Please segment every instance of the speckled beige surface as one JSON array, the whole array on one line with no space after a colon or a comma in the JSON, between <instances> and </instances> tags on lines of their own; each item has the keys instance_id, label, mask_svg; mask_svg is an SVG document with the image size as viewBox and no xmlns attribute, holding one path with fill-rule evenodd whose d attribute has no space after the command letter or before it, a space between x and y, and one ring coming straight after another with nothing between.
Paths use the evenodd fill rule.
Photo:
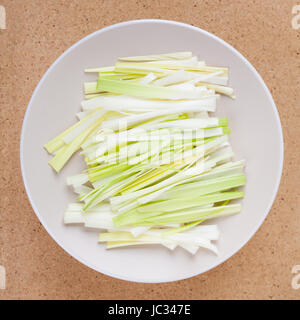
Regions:
<instances>
[{"instance_id":1,"label":"speckled beige surface","mask_svg":"<svg viewBox=\"0 0 300 320\"><path fill-rule=\"evenodd\" d=\"M7 30L0 30L0 107L1 123L0 158L1 172L0 199L1 203L0 224L0 265L5 266L7 274L6 290L0 290L0 299L291 299L300 299L300 290L294 290L291 285L292 277L291 269L295 265L300 265L300 163L299 159L300 143L300 30L294 30L291 25L293 5L300 4L298 0L214 0L200 1L151 0L147 1L119 0L78 0L70 1L48 0L0 0L0 5L5 5L7 16ZM255 67L264 79L274 97L282 122L285 144L285 162L281 185L277 198L267 219L257 233L242 250L222 265L204 274L184 281L162 284L138 284L114 279L96 272L79 263L60 248L41 226L30 205L23 186L19 162L19 138L25 110L35 87L43 74L56 58L75 42L94 31L117 22L142 18L157 18L174 20L193 24L219 36L239 50Z\"/></svg>"}]
</instances>

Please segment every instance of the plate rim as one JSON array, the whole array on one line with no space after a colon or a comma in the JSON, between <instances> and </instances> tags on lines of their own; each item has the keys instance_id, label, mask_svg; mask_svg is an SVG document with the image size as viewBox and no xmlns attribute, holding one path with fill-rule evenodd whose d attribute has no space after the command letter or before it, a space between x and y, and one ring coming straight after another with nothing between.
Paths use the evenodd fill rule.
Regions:
<instances>
[{"instance_id":1,"label":"plate rim","mask_svg":"<svg viewBox=\"0 0 300 320\"><path fill-rule=\"evenodd\" d=\"M281 122L277 108L273 98L269 90L262 77L250 62L235 48L217 36L207 31L189 24L172 20L158 19L139 19L135 20L129 20L104 27L86 36L75 43L60 55L51 65L43 75L34 90L25 112L24 119L23 118L20 140L20 159L21 173L27 196L34 212L41 223L47 232L60 247L71 256L84 265L104 275L123 280L141 283L165 283L187 279L204 273L222 264L238 252L250 241L261 226L269 213L273 205L277 195L282 175L284 159L284 142ZM225 256L219 261L207 267L201 272L194 272L186 276L176 277L169 279L161 279L151 280L140 278L127 277L123 275L112 273L97 266L74 253L72 249L66 249L63 244L59 242L53 232L49 228L37 209L33 200L26 178L23 158L24 138L26 126L32 104L42 84L48 75L63 58L76 47L98 34L124 26L141 24L142 23L154 23L169 24L183 27L200 32L222 44L239 57L249 68L254 74L266 93L271 103L279 132L280 156L279 170L276 174L276 182L274 185L272 198L265 211L257 222L255 227L247 239L243 241L238 248Z\"/></svg>"}]
</instances>

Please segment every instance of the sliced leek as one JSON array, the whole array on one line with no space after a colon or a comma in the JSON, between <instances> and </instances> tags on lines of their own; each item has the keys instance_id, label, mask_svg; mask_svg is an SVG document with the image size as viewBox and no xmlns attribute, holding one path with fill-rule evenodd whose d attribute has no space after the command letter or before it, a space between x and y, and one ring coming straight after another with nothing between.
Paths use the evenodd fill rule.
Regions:
<instances>
[{"instance_id":1,"label":"sliced leek","mask_svg":"<svg viewBox=\"0 0 300 320\"><path fill-rule=\"evenodd\" d=\"M80 150L86 164L85 170L68 178L67 183L77 195L77 202L69 204L64 215L64 224L79 224L97 231L101 230L98 241L106 243L107 249L148 244L162 245L173 251L178 246L194 255L200 247L218 254L218 249L214 241L219 239L220 230L216 224L207 224L207 220L238 214L241 210L241 204L236 200L244 198L244 191L237 188L246 185L243 161L232 161L234 154L228 139L230 121L225 117L219 118L210 113L215 111L220 94L235 99L234 90L228 86L228 68L210 66L188 51L151 55L136 56L119 58L113 66L86 69L86 73L96 73L94 81L84 83L84 91L85 100L81 102L82 111L76 113L78 122L47 143L44 148L53 155L48 164L59 173L76 151Z\"/></svg>"}]
</instances>

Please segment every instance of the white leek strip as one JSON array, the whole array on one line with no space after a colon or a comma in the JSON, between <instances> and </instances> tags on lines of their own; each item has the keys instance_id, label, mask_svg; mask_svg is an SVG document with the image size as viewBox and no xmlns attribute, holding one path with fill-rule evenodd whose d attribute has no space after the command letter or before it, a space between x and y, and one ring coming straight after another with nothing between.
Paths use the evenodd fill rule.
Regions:
<instances>
[{"instance_id":1,"label":"white leek strip","mask_svg":"<svg viewBox=\"0 0 300 320\"><path fill-rule=\"evenodd\" d=\"M67 211L64 215L64 223L67 224L80 223L80 224L84 223L84 219L81 212L71 212L71 213Z\"/></svg>"},{"instance_id":2,"label":"white leek strip","mask_svg":"<svg viewBox=\"0 0 300 320\"><path fill-rule=\"evenodd\" d=\"M106 110L100 110L96 112L91 116L91 117L82 123L78 126L72 131L66 135L63 139L66 144L68 144L74 139L81 133L90 126L94 123L106 113Z\"/></svg>"},{"instance_id":3,"label":"white leek strip","mask_svg":"<svg viewBox=\"0 0 300 320\"><path fill-rule=\"evenodd\" d=\"M148 99L166 99L175 100L186 99L188 100L201 98L203 93L195 88L195 90L190 90L178 89L166 87L160 87L152 85L145 85L138 83L130 83L125 81L119 80L115 80L101 79L98 82L97 89L100 90L110 92L112 93L125 94Z\"/></svg>"},{"instance_id":4,"label":"white leek strip","mask_svg":"<svg viewBox=\"0 0 300 320\"><path fill-rule=\"evenodd\" d=\"M172 74L162 78L156 80L153 84L159 86L166 86L172 84L174 84L187 81L192 79L196 76L193 76L193 74L185 71L183 70L179 70L181 71L177 71Z\"/></svg>"},{"instance_id":5,"label":"white leek strip","mask_svg":"<svg viewBox=\"0 0 300 320\"><path fill-rule=\"evenodd\" d=\"M170 142L178 140L183 142L183 141L195 139L202 139L204 138L220 136L224 134L227 134L229 129L220 127L221 128L213 128L204 130L202 129L198 129L192 130L186 129L186 131L182 133L178 132L179 133L166 132L168 133L158 132L155 134L155 130L151 135L151 131L138 135L128 135L125 141L126 143L129 142L158 141L162 141L169 140ZM115 138L118 142L118 135L114 135L117 137ZM124 142L123 138L120 142Z\"/></svg>"},{"instance_id":6,"label":"white leek strip","mask_svg":"<svg viewBox=\"0 0 300 320\"><path fill-rule=\"evenodd\" d=\"M209 118L209 115L207 111L202 111L198 112L195 112L194 114L194 118L206 119Z\"/></svg>"},{"instance_id":7,"label":"white leek strip","mask_svg":"<svg viewBox=\"0 0 300 320\"><path fill-rule=\"evenodd\" d=\"M187 72L191 75L189 81L187 82L194 85L197 84L201 81L204 82L204 81L207 82L211 79L212 79L218 76L223 72L221 71L215 71L217 72L206 74L196 74L191 72Z\"/></svg>"},{"instance_id":8,"label":"white leek strip","mask_svg":"<svg viewBox=\"0 0 300 320\"><path fill-rule=\"evenodd\" d=\"M107 129L115 130L119 130L119 128L123 128L122 127L125 123L127 127L130 127L135 125L141 122L143 122L156 117L167 114L167 112L165 111L161 111L159 112L153 112L145 113L137 115L133 115L125 117L119 120L108 120L103 122L102 124L102 128ZM120 136L121 141L127 142L127 134L125 137L126 139L122 140L123 134L122 136Z\"/></svg>"},{"instance_id":9,"label":"white leek strip","mask_svg":"<svg viewBox=\"0 0 300 320\"><path fill-rule=\"evenodd\" d=\"M182 70L178 70L180 71L176 71L172 74L159 79L155 81L154 82L153 84L160 86L165 86L179 83L188 81L191 83L196 84L197 82L204 81L209 81L207 80L212 79L216 76L220 75L223 71L218 71L214 73L201 75L186 71Z\"/></svg>"},{"instance_id":10,"label":"white leek strip","mask_svg":"<svg viewBox=\"0 0 300 320\"><path fill-rule=\"evenodd\" d=\"M88 182L89 180L88 174L84 173L82 173L80 174L75 175L68 177L67 178L67 185L75 187L82 185Z\"/></svg>"},{"instance_id":11,"label":"white leek strip","mask_svg":"<svg viewBox=\"0 0 300 320\"><path fill-rule=\"evenodd\" d=\"M80 120L81 120L87 116L90 112L88 111L84 111L82 112L76 113L77 118Z\"/></svg>"},{"instance_id":12,"label":"white leek strip","mask_svg":"<svg viewBox=\"0 0 300 320\"><path fill-rule=\"evenodd\" d=\"M197 82L204 82L206 83L218 85L225 86L228 84L228 77L226 76L221 76L210 74L203 74L203 75L199 73L200 74L193 73L194 75L194 79L198 79L196 80L198 81L194 82L197 86ZM219 72L215 74L220 74Z\"/></svg>"},{"instance_id":13,"label":"white leek strip","mask_svg":"<svg viewBox=\"0 0 300 320\"><path fill-rule=\"evenodd\" d=\"M130 231L134 237L138 237L139 235L143 234L149 230L151 228L149 227L134 227L130 229Z\"/></svg>"},{"instance_id":14,"label":"white leek strip","mask_svg":"<svg viewBox=\"0 0 300 320\"><path fill-rule=\"evenodd\" d=\"M97 90L97 82L85 82L84 85L84 92L86 95L90 94L94 94L99 93L104 91L101 91Z\"/></svg>"},{"instance_id":15,"label":"white leek strip","mask_svg":"<svg viewBox=\"0 0 300 320\"><path fill-rule=\"evenodd\" d=\"M175 71L170 70L159 68L158 68L154 65L148 64L150 65L145 66L141 66L138 64L123 64L125 65L120 64L116 64L115 69L116 72L120 73L129 74L133 74L146 75L150 73L153 73L159 76L161 76L171 74ZM98 82L104 79L98 78ZM97 89L99 89L99 85L97 85Z\"/></svg>"},{"instance_id":16,"label":"white leek strip","mask_svg":"<svg viewBox=\"0 0 300 320\"><path fill-rule=\"evenodd\" d=\"M215 91L211 89L207 89L207 87L205 86L196 86L192 83L188 82L183 82L185 83L181 83L170 85L166 88L174 89L183 90L187 92L196 93L200 93L198 94L202 96L200 97L206 97L215 95Z\"/></svg>"},{"instance_id":17,"label":"white leek strip","mask_svg":"<svg viewBox=\"0 0 300 320\"><path fill-rule=\"evenodd\" d=\"M147 128L166 121L170 121L180 119L185 119L185 116L179 113L177 114L173 114L161 116L141 124L137 127L127 130L127 135L133 134L137 134L144 133ZM92 145L96 143L105 141L111 134L115 134L109 129L101 129L101 131L97 133L97 134L86 141L82 146L83 149L86 149ZM220 122L225 123L227 123L226 120L221 120L220 118Z\"/></svg>"},{"instance_id":18,"label":"white leek strip","mask_svg":"<svg viewBox=\"0 0 300 320\"><path fill-rule=\"evenodd\" d=\"M173 70L181 70L197 72L208 73L212 73L222 71L221 75L226 76L228 75L228 68L223 67L219 67L201 66L186 65L180 64L182 65L176 64L171 65L169 64L164 64L162 60L160 63L155 64L155 67L160 69ZM132 68L138 65L140 69L141 68L148 68L148 67L153 65L154 64L146 63L141 63L137 64L135 63L131 63L127 62L129 63L116 63L116 67L115 70L116 70L120 68Z\"/></svg>"},{"instance_id":19,"label":"white leek strip","mask_svg":"<svg viewBox=\"0 0 300 320\"><path fill-rule=\"evenodd\" d=\"M150 230L141 235L136 237L132 236L129 232L108 232L99 234L99 242L122 242L133 241L137 244L154 244L173 243L181 246L186 249L192 253L198 250L190 250L191 246L200 247L212 250L214 253L218 254L216 246L211 243L211 239L207 238L207 233L201 232L198 228L194 233L184 234L179 234L167 236L162 238L161 232L155 231ZM217 230L214 235L213 240L217 240L219 236Z\"/></svg>"},{"instance_id":20,"label":"white leek strip","mask_svg":"<svg viewBox=\"0 0 300 320\"><path fill-rule=\"evenodd\" d=\"M153 73L150 73L148 74L140 80L139 79L139 83L144 84L150 84L154 79L155 81L156 77Z\"/></svg>"},{"instance_id":21,"label":"white leek strip","mask_svg":"<svg viewBox=\"0 0 300 320\"><path fill-rule=\"evenodd\" d=\"M156 55L138 56L126 57L118 58L118 60L123 61L131 61L135 62L150 61L170 60L181 60L188 59L192 58L192 52L176 52L172 53L169 53Z\"/></svg>"},{"instance_id":22,"label":"white leek strip","mask_svg":"<svg viewBox=\"0 0 300 320\"><path fill-rule=\"evenodd\" d=\"M81 195L91 192L93 189L87 186L83 185L79 185L79 186L74 187L74 192L81 196Z\"/></svg>"},{"instance_id":23,"label":"white leek strip","mask_svg":"<svg viewBox=\"0 0 300 320\"><path fill-rule=\"evenodd\" d=\"M199 246L192 244L181 243L180 246L181 247L190 253L194 255L196 254L199 248Z\"/></svg>"},{"instance_id":24,"label":"white leek strip","mask_svg":"<svg viewBox=\"0 0 300 320\"><path fill-rule=\"evenodd\" d=\"M90 210L90 212L82 213L79 208L69 206L67 210L64 215L64 224L69 224L78 223L86 225L84 226L90 228L102 229L106 229L110 231L123 231L130 232L135 238L149 230L150 227L145 226L116 228L114 225L112 220L113 214L111 214L110 209L105 204L103 206L93 210Z\"/></svg>"},{"instance_id":25,"label":"white leek strip","mask_svg":"<svg viewBox=\"0 0 300 320\"><path fill-rule=\"evenodd\" d=\"M173 64L182 65L200 66L205 65L205 62L203 61L198 61L198 58L195 56L193 56L193 57L189 59L175 60L164 60L163 63L166 64L175 65ZM147 62L154 65L161 62L162 61L151 61Z\"/></svg>"},{"instance_id":26,"label":"white leek strip","mask_svg":"<svg viewBox=\"0 0 300 320\"><path fill-rule=\"evenodd\" d=\"M149 100L132 97L124 95L119 96L103 96L92 99L81 103L83 110L87 111L95 109L101 107L107 109L111 107L120 110L129 110L133 108L142 110L150 110L148 109L157 110L175 108L204 107L202 106L211 107L216 107L216 100L217 96L203 97L200 99L191 100L183 101L167 101Z\"/></svg>"},{"instance_id":27,"label":"white leek strip","mask_svg":"<svg viewBox=\"0 0 300 320\"><path fill-rule=\"evenodd\" d=\"M234 99L235 99L234 91L233 88L228 87L226 86L222 86L220 85L207 83L203 82L200 82L196 84L199 85L205 85L207 88L212 89L216 92L226 95Z\"/></svg>"},{"instance_id":28,"label":"white leek strip","mask_svg":"<svg viewBox=\"0 0 300 320\"><path fill-rule=\"evenodd\" d=\"M219 254L218 253L217 247L213 244L212 245L211 240L218 240L219 238L219 233L218 231L214 233L213 238L214 239L207 238L208 234L200 232L197 229L194 233L190 234L188 232L184 233L180 233L166 237L168 239L173 240L180 244L184 249L188 249L190 246L194 246L203 247L212 250L215 254ZM194 250L191 252L194 253Z\"/></svg>"},{"instance_id":29,"label":"white leek strip","mask_svg":"<svg viewBox=\"0 0 300 320\"><path fill-rule=\"evenodd\" d=\"M142 122L161 116L170 114L179 113L198 111L207 111L214 112L215 110L216 98L204 100L203 99L202 103L197 106L193 106L179 107L175 106L171 109L166 110L149 112L137 115L133 115L125 117L119 120L108 120L103 122L102 127L103 128L114 130L119 130L125 123L128 128L132 126L136 125Z\"/></svg>"},{"instance_id":30,"label":"white leek strip","mask_svg":"<svg viewBox=\"0 0 300 320\"><path fill-rule=\"evenodd\" d=\"M106 249L110 249L124 247L130 246L155 244L160 244L166 247L171 250L173 250L176 246L176 244L170 241L164 240L163 240L158 243L157 241L150 242L134 241L110 241L106 243Z\"/></svg>"},{"instance_id":31,"label":"white leek strip","mask_svg":"<svg viewBox=\"0 0 300 320\"><path fill-rule=\"evenodd\" d=\"M217 225L213 224L214 225L205 225L201 224L203 225L193 227L192 229L187 230L184 234L188 236L193 235L198 235L204 238L211 240L218 240L220 235L220 231Z\"/></svg>"},{"instance_id":32,"label":"white leek strip","mask_svg":"<svg viewBox=\"0 0 300 320\"><path fill-rule=\"evenodd\" d=\"M227 126L228 123L227 118L223 118L210 117L208 118L189 119L186 119L173 121L161 122L161 123L145 125L144 128L158 129L165 128L174 128L189 129L193 128L193 129L223 126Z\"/></svg>"},{"instance_id":33,"label":"white leek strip","mask_svg":"<svg viewBox=\"0 0 300 320\"><path fill-rule=\"evenodd\" d=\"M108 67L92 68L85 69L85 72L88 73L93 73L108 72L114 72L115 68L114 66L110 66Z\"/></svg>"}]
</instances>

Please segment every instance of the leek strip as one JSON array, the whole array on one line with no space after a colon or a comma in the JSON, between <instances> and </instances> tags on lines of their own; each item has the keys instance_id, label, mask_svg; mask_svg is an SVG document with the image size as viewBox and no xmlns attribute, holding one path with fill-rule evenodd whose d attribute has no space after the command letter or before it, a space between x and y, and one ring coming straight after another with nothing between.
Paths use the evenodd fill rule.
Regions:
<instances>
[{"instance_id":1,"label":"leek strip","mask_svg":"<svg viewBox=\"0 0 300 320\"><path fill-rule=\"evenodd\" d=\"M194 99L201 98L202 94L196 90L193 91L189 90L176 90L173 88L163 87L159 87L151 85L145 85L138 83L129 83L125 81L119 80L114 80L102 79L100 78L97 85L97 89L100 90L109 92L122 94L126 94L138 97L154 99L169 99L173 100L188 99Z\"/></svg>"},{"instance_id":2,"label":"leek strip","mask_svg":"<svg viewBox=\"0 0 300 320\"><path fill-rule=\"evenodd\" d=\"M173 60L163 60L163 64L168 64L175 65L173 64L186 65L191 65L195 66L200 65L205 65L205 62L203 61L198 61L198 58L195 56L193 56L193 57L189 59ZM149 61L148 64L152 64L154 65L158 63L161 63L161 61Z\"/></svg>"},{"instance_id":3,"label":"leek strip","mask_svg":"<svg viewBox=\"0 0 300 320\"><path fill-rule=\"evenodd\" d=\"M160 111L161 109L180 108L185 108L201 106L216 106L216 96L206 97L202 97L199 99L184 101L173 101L149 100L123 95L116 95L106 96L102 94L100 97L88 101L84 101L81 103L83 110L86 111L101 107L106 108L112 107L121 110L130 110L134 108L142 110L157 109Z\"/></svg>"},{"instance_id":4,"label":"leek strip","mask_svg":"<svg viewBox=\"0 0 300 320\"><path fill-rule=\"evenodd\" d=\"M106 113L106 110L99 110L96 112L90 117L85 121L78 126L76 128L66 135L65 135L63 139L66 144L68 144L74 139L82 132L94 123Z\"/></svg>"},{"instance_id":5,"label":"leek strip","mask_svg":"<svg viewBox=\"0 0 300 320\"><path fill-rule=\"evenodd\" d=\"M179 185L168 191L164 195L164 200L176 199L180 196L186 199L190 199L194 197L193 194L195 193L199 196L216 192L224 191L233 188L245 185L246 181L245 174L240 174L242 175L231 176L223 178L224 177L214 179L206 180L198 182L192 182L183 185Z\"/></svg>"},{"instance_id":6,"label":"leek strip","mask_svg":"<svg viewBox=\"0 0 300 320\"><path fill-rule=\"evenodd\" d=\"M208 117L210 118L200 119L202 118L194 119L188 119L171 121L163 122L155 124L150 124L143 127L148 128L154 129L169 128L180 128L187 129L194 128L192 129L201 128L217 127L222 126L228 126L228 119L226 118L220 118Z\"/></svg>"},{"instance_id":7,"label":"leek strip","mask_svg":"<svg viewBox=\"0 0 300 320\"><path fill-rule=\"evenodd\" d=\"M166 223L171 223L175 221L178 223L183 223L197 221L203 219L213 219L219 217L236 214L241 211L241 204L235 204L233 205L228 205L220 207L214 207L206 209L199 209L193 208L193 210L175 213L166 214L148 219L141 223L133 224L132 225L148 226ZM123 223L119 225L116 221L116 219L118 216L113 219L116 226L120 226L124 224Z\"/></svg>"},{"instance_id":8,"label":"leek strip","mask_svg":"<svg viewBox=\"0 0 300 320\"><path fill-rule=\"evenodd\" d=\"M115 71L119 73L123 73L127 75L130 74L138 74L141 76L145 76L150 73L152 73L156 75L157 76L163 76L168 75L174 73L174 71L170 70L157 68L153 65L144 66L140 66L135 64L136 65L124 66L117 66L115 67ZM102 80L100 79L98 78L98 80Z\"/></svg>"},{"instance_id":9,"label":"leek strip","mask_svg":"<svg viewBox=\"0 0 300 320\"><path fill-rule=\"evenodd\" d=\"M202 223L202 222L206 220L204 218L203 220L195 221L184 225L180 227L165 231L162 233L162 237L167 236L169 236L178 233L184 232L189 230L193 228Z\"/></svg>"},{"instance_id":10,"label":"leek strip","mask_svg":"<svg viewBox=\"0 0 300 320\"><path fill-rule=\"evenodd\" d=\"M238 199L243 197L244 195L243 191L236 191L232 192L228 192L214 193L201 196L197 195L192 198L185 199L179 192L178 198L170 200L165 200L152 203L136 208L138 212L151 212L155 211L160 212L166 212L185 209L187 208L206 205L212 203L228 200Z\"/></svg>"},{"instance_id":11,"label":"leek strip","mask_svg":"<svg viewBox=\"0 0 300 320\"><path fill-rule=\"evenodd\" d=\"M73 125L69 128L53 139L48 142L48 143L44 145L44 147L49 153L53 153L53 152L61 147L65 144L63 140L63 138L74 130L79 126L86 121L91 117L92 117L97 110L95 110L89 114L84 118L78 122Z\"/></svg>"},{"instance_id":12,"label":"leek strip","mask_svg":"<svg viewBox=\"0 0 300 320\"><path fill-rule=\"evenodd\" d=\"M87 94L85 95L85 99L88 100L95 99L93 98L99 97L103 94L105 93L97 93L95 94Z\"/></svg>"},{"instance_id":13,"label":"leek strip","mask_svg":"<svg viewBox=\"0 0 300 320\"><path fill-rule=\"evenodd\" d=\"M194 71L203 72L207 72L211 73L221 71L223 76L227 76L228 74L228 68L220 67L197 66L188 65L168 64L163 64L163 62L155 64L155 67L161 70L165 69L170 70L180 70L191 71L196 72ZM121 69L122 68L134 68L135 66L139 66L139 68L148 68L154 65L144 62L146 63L137 63L139 64L134 63L126 62L128 63L123 62L119 62L115 64L115 69L116 71Z\"/></svg>"},{"instance_id":14,"label":"leek strip","mask_svg":"<svg viewBox=\"0 0 300 320\"><path fill-rule=\"evenodd\" d=\"M155 55L140 56L124 57L118 58L118 60L123 61L132 61L136 62L145 61L150 61L169 60L181 60L188 59L192 58L192 52L176 52L174 53L170 53Z\"/></svg>"},{"instance_id":15,"label":"leek strip","mask_svg":"<svg viewBox=\"0 0 300 320\"><path fill-rule=\"evenodd\" d=\"M118 245L123 244L131 244L129 245L138 244L171 244L174 242L179 244L184 243L184 244L197 243L197 245L211 250L217 254L217 250L215 246L211 244L210 240L203 238L198 237L194 237L190 240L180 241L175 240L166 238L162 238L159 236L154 236L146 233L139 236L135 237L131 234L127 232L108 232L106 233L100 233L98 240L100 242L107 242L108 245L107 248L111 248L116 246L116 242Z\"/></svg>"},{"instance_id":16,"label":"leek strip","mask_svg":"<svg viewBox=\"0 0 300 320\"><path fill-rule=\"evenodd\" d=\"M235 99L234 90L232 88L215 84L212 84L203 82L199 82L198 85L205 85L207 88L212 89L216 92L226 95L234 99Z\"/></svg>"},{"instance_id":17,"label":"leek strip","mask_svg":"<svg viewBox=\"0 0 300 320\"><path fill-rule=\"evenodd\" d=\"M84 92L86 95L90 94L94 94L103 92L105 91L101 91L97 90L97 82L87 82L85 83L84 84Z\"/></svg>"},{"instance_id":18,"label":"leek strip","mask_svg":"<svg viewBox=\"0 0 300 320\"><path fill-rule=\"evenodd\" d=\"M138 83L144 84L148 84L152 82L152 81L156 79L156 76L152 73L150 73L144 77L138 81L140 82Z\"/></svg>"},{"instance_id":19,"label":"leek strip","mask_svg":"<svg viewBox=\"0 0 300 320\"><path fill-rule=\"evenodd\" d=\"M106 67L94 68L90 68L83 70L87 73L93 73L108 72L114 72L115 68L114 66L109 66L111 67Z\"/></svg>"},{"instance_id":20,"label":"leek strip","mask_svg":"<svg viewBox=\"0 0 300 320\"><path fill-rule=\"evenodd\" d=\"M89 181L88 174L84 173L83 173L68 177L67 178L67 185L73 185L71 186L76 187L80 185L84 184Z\"/></svg>"},{"instance_id":21,"label":"leek strip","mask_svg":"<svg viewBox=\"0 0 300 320\"><path fill-rule=\"evenodd\" d=\"M99 126L102 121L101 117L99 120L98 120L93 124L78 135L75 139L71 141L71 143L65 146L64 151L64 152L57 154L48 162L51 166L57 173L61 170L71 157L80 147L80 146L91 133Z\"/></svg>"},{"instance_id":22,"label":"leek strip","mask_svg":"<svg viewBox=\"0 0 300 320\"><path fill-rule=\"evenodd\" d=\"M134 180L135 180L138 175L139 174L135 174L135 175L127 177L126 179L116 178L114 182L115 184L110 187L103 188L99 188L99 190L95 189L91 197L86 197L85 201L86 201L84 206L83 209L84 211L97 205L107 198L112 196L119 192L120 189L129 184Z\"/></svg>"}]
</instances>

